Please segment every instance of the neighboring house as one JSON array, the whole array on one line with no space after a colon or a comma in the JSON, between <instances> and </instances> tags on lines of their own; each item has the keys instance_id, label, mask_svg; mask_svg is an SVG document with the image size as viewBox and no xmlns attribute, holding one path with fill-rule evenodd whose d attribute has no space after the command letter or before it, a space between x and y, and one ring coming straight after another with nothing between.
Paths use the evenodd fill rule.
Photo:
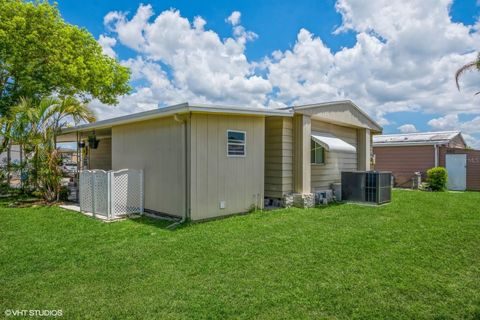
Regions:
<instances>
[{"instance_id":1,"label":"neighboring house","mask_svg":"<svg viewBox=\"0 0 480 320\"><path fill-rule=\"evenodd\" d=\"M58 148L57 148L60 155L63 163L77 163L77 150L72 148L60 147Z\"/></svg>"},{"instance_id":2,"label":"neighboring house","mask_svg":"<svg viewBox=\"0 0 480 320\"><path fill-rule=\"evenodd\" d=\"M392 171L395 180L394 182L397 187L411 187L418 171L425 180L427 170L433 167L442 166L447 168L449 176L449 189L456 190L480 190L480 174L479 161L480 151L470 150L467 146L460 131L447 131L445 132L431 132L402 134L380 135L374 136L373 141L373 149L375 160L375 170L384 171Z\"/></svg>"},{"instance_id":3,"label":"neighboring house","mask_svg":"<svg viewBox=\"0 0 480 320\"><path fill-rule=\"evenodd\" d=\"M292 201L299 206L313 206L315 192L330 189L332 183L340 183L341 170L369 170L371 155L371 135L381 133L382 128L351 101L339 101L280 109L252 108L183 104L130 115L66 129L58 142L87 141L93 134L99 141L97 149L85 148L82 153L85 157L81 160L84 168L110 170L127 169L144 169L144 197L146 210L199 220L239 213L263 207L265 198Z\"/></svg>"}]
</instances>

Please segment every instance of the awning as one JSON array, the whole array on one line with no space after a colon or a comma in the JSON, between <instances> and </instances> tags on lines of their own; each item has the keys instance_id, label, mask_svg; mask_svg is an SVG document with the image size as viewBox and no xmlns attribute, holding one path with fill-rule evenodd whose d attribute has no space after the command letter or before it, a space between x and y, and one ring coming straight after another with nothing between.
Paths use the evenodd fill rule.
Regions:
<instances>
[{"instance_id":1,"label":"awning","mask_svg":"<svg viewBox=\"0 0 480 320\"><path fill-rule=\"evenodd\" d=\"M341 139L329 133L316 132L312 132L311 135L312 139L326 149L328 152L333 152L356 153L356 148L352 145Z\"/></svg>"}]
</instances>

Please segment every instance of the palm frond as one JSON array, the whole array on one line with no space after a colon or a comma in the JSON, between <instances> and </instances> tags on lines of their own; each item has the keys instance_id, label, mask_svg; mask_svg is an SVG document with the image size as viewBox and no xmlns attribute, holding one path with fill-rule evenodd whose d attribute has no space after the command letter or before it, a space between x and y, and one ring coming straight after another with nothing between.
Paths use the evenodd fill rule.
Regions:
<instances>
[{"instance_id":1,"label":"palm frond","mask_svg":"<svg viewBox=\"0 0 480 320\"><path fill-rule=\"evenodd\" d=\"M463 66L459 69L457 71L455 75L455 78L457 89L460 90L460 87L459 80L462 75L468 71L472 70L473 68L477 68L479 61L473 61Z\"/></svg>"}]
</instances>

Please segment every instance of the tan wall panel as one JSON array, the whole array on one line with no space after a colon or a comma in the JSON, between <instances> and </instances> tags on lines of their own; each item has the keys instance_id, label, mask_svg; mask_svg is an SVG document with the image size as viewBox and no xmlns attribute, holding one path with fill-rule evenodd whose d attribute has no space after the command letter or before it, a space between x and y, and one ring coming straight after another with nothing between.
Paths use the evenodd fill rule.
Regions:
<instances>
[{"instance_id":1,"label":"tan wall panel","mask_svg":"<svg viewBox=\"0 0 480 320\"><path fill-rule=\"evenodd\" d=\"M185 209L186 194L185 181L185 156L184 129L183 125L175 121L172 117L164 118L118 126L112 128L112 149L113 159L112 166L114 170L126 168L144 170L145 208L177 216L183 216Z\"/></svg>"},{"instance_id":2,"label":"tan wall panel","mask_svg":"<svg viewBox=\"0 0 480 320\"><path fill-rule=\"evenodd\" d=\"M294 149L293 166L294 181L293 190L296 193L306 194L311 193L311 170L310 166L311 146L311 120L310 116L301 114L296 114L293 119L293 129L294 140L293 145Z\"/></svg>"},{"instance_id":3,"label":"tan wall panel","mask_svg":"<svg viewBox=\"0 0 480 320\"><path fill-rule=\"evenodd\" d=\"M89 159L88 166L90 170L94 169L111 170L112 168L112 138L106 138L104 139L100 139L97 149L89 149Z\"/></svg>"},{"instance_id":4,"label":"tan wall panel","mask_svg":"<svg viewBox=\"0 0 480 320\"><path fill-rule=\"evenodd\" d=\"M371 158L372 149L371 148L371 135L369 129L357 129L358 146L357 151L358 166L358 170L366 170L366 171L370 170Z\"/></svg>"},{"instance_id":5,"label":"tan wall panel","mask_svg":"<svg viewBox=\"0 0 480 320\"><path fill-rule=\"evenodd\" d=\"M329 152L325 151L325 164L321 165L311 164L311 184L312 192L322 190L329 189L331 184L341 182L341 171L351 171L357 170L358 166L357 153L349 153ZM325 132L330 133L358 148L359 148L357 141L357 129L337 125L316 120L312 120L312 131Z\"/></svg>"},{"instance_id":6,"label":"tan wall panel","mask_svg":"<svg viewBox=\"0 0 480 320\"><path fill-rule=\"evenodd\" d=\"M264 142L265 126L263 117L199 114L192 114L191 123L191 219L198 220L249 211L255 204L261 207L263 203L264 187ZM227 157L227 130L235 130L246 131L246 157ZM220 201L225 201L226 209L220 209Z\"/></svg>"},{"instance_id":7,"label":"tan wall panel","mask_svg":"<svg viewBox=\"0 0 480 320\"><path fill-rule=\"evenodd\" d=\"M293 188L293 142L292 119L285 117L265 117L265 196L269 197L280 198L284 195L292 192Z\"/></svg>"}]
</instances>

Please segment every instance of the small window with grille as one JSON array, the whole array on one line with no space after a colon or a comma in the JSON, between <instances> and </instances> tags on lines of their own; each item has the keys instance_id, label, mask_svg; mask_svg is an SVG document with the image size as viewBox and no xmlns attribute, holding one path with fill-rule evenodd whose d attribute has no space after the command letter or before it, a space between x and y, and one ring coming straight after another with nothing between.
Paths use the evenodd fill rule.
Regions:
<instances>
[{"instance_id":1,"label":"small window with grille","mask_svg":"<svg viewBox=\"0 0 480 320\"><path fill-rule=\"evenodd\" d=\"M227 153L229 157L244 157L246 154L246 132L243 131L227 130Z\"/></svg>"}]
</instances>

